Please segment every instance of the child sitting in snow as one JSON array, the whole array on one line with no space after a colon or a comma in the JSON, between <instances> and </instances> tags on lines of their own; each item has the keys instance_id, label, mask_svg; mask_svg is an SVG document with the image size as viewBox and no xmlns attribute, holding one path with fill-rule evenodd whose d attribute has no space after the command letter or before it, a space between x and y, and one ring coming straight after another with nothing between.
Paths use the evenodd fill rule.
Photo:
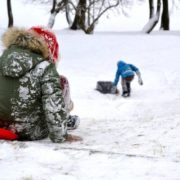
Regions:
<instances>
[{"instance_id":1,"label":"child sitting in snow","mask_svg":"<svg viewBox=\"0 0 180 180\"><path fill-rule=\"evenodd\" d=\"M138 77L138 83L141 85L143 85L143 80L142 82L141 74L138 68L132 64L128 64L123 61L119 60L121 61L118 61L117 65L117 69L114 81L113 80L113 84L114 88L112 89L116 90L117 85L119 81L120 75L121 77L122 94L123 97L129 97L131 92L131 82L134 78L134 71Z\"/></svg>"},{"instance_id":2,"label":"child sitting in snow","mask_svg":"<svg viewBox=\"0 0 180 180\"><path fill-rule=\"evenodd\" d=\"M53 32L40 27L34 27L29 30L14 27L8 29L3 36L3 42L6 48L0 58L0 138L3 139L34 140L42 139L49 136L50 139L54 142L75 141L82 140L79 136L71 135L66 130L76 128L78 123L77 118L72 118L69 114L74 105L70 99L69 86L67 79L58 75L55 64L57 62L59 49L57 39Z\"/></svg>"}]
</instances>

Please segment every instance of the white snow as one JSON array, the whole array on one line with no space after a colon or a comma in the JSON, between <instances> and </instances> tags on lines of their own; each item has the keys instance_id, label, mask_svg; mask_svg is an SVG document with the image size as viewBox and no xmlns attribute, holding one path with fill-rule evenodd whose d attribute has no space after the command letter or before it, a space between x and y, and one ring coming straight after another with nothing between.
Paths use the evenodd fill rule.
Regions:
<instances>
[{"instance_id":1,"label":"white snow","mask_svg":"<svg viewBox=\"0 0 180 180\"><path fill-rule=\"evenodd\" d=\"M83 142L57 144L52 142L48 139L32 142L4 141L0 141L0 179L5 180L113 180L180 180L180 110L180 70L180 55L179 51L180 33L178 28L180 24L172 23L172 31L168 32L156 31L148 35L140 32L141 28L135 25L135 31L132 31L133 24L125 24L125 28L123 32L116 28L124 25L114 24L108 29L103 30L103 23L101 23L94 35L86 35L82 32L75 32L65 29L61 29L55 28L60 45L60 49L61 59L57 67L60 74L67 76L69 80L71 89L71 95L75 106L72 114L80 115L81 123L78 129L70 132L83 138ZM141 71L144 85L139 87L136 77L132 83L132 94L130 98L124 98L119 95L105 95L101 94L95 90L97 80L113 80L116 72L116 62L121 59L139 67ZM27 5L22 8L30 12L36 12L34 5ZM29 26L33 23L37 23L44 12L41 8L41 13L36 20L32 18L29 22ZM28 26L27 21L21 17L18 21L19 25ZM178 22L180 15L179 10L174 16L173 22ZM6 26L5 22L0 21L1 33ZM16 5L22 6L19 0ZM146 23L141 15L143 21L142 26ZM3 48L1 44L0 49L2 53ZM48 22L48 17L43 21ZM118 86L121 92L120 82Z\"/></svg>"}]
</instances>

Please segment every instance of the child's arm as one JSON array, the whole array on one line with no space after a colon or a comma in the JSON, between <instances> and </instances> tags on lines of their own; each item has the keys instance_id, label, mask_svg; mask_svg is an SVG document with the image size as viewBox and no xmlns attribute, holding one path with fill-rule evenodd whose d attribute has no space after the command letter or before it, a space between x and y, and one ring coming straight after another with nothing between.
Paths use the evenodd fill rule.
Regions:
<instances>
[{"instance_id":1,"label":"child's arm","mask_svg":"<svg viewBox=\"0 0 180 180\"><path fill-rule=\"evenodd\" d=\"M117 85L119 81L120 75L118 70L117 70L114 81L113 82L113 86L117 86Z\"/></svg>"},{"instance_id":2,"label":"child's arm","mask_svg":"<svg viewBox=\"0 0 180 180\"><path fill-rule=\"evenodd\" d=\"M139 70L135 65L131 64L129 64L130 68L135 72L139 71Z\"/></svg>"},{"instance_id":3,"label":"child's arm","mask_svg":"<svg viewBox=\"0 0 180 180\"><path fill-rule=\"evenodd\" d=\"M136 74L138 78L138 83L141 85L143 85L143 82L141 76L140 70L135 66L131 64L129 64L131 68Z\"/></svg>"},{"instance_id":4,"label":"child's arm","mask_svg":"<svg viewBox=\"0 0 180 180\"><path fill-rule=\"evenodd\" d=\"M138 71L140 70L136 71L136 74L138 78L138 83L141 85L143 85L143 81L142 80L140 71Z\"/></svg>"}]
</instances>

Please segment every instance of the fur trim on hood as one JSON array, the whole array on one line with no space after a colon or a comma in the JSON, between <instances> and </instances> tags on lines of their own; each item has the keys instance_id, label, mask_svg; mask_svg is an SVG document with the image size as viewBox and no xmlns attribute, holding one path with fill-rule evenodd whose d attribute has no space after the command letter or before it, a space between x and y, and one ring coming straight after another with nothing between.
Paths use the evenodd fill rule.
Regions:
<instances>
[{"instance_id":1,"label":"fur trim on hood","mask_svg":"<svg viewBox=\"0 0 180 180\"><path fill-rule=\"evenodd\" d=\"M48 48L45 41L35 32L30 30L28 30L21 28L13 27L11 28L10 28L4 33L2 37L2 41L5 47L8 48L12 45L16 45L25 49L28 49L33 52L40 54L45 58L48 58Z\"/></svg>"}]
</instances>

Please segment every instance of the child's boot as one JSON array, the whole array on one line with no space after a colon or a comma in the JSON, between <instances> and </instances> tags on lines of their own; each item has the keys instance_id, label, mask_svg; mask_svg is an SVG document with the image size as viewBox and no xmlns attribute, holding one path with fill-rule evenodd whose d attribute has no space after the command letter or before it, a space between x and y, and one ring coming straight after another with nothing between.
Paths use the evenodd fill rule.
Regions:
<instances>
[{"instance_id":1,"label":"child's boot","mask_svg":"<svg viewBox=\"0 0 180 180\"><path fill-rule=\"evenodd\" d=\"M80 119L79 118L77 115L69 115L69 117L67 123L67 129L69 130L73 130L78 128L76 127L78 127L80 123Z\"/></svg>"}]
</instances>

